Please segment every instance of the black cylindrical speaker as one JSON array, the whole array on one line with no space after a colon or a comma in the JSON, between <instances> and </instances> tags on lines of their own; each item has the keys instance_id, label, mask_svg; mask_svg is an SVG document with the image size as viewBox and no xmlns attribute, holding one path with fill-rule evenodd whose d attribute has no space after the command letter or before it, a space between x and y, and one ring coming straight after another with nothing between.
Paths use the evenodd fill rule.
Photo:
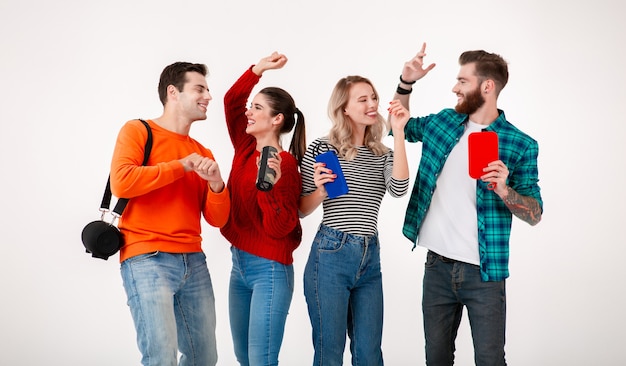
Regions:
<instances>
[{"instance_id":1,"label":"black cylindrical speaker","mask_svg":"<svg viewBox=\"0 0 626 366\"><path fill-rule=\"evenodd\" d=\"M273 186L275 181L276 173L273 169L268 167L267 162L268 158L275 158L277 153L277 149L271 146L266 146L262 149L257 178L256 186L259 190L263 191L267 191L271 190Z\"/></svg>"},{"instance_id":2,"label":"black cylindrical speaker","mask_svg":"<svg viewBox=\"0 0 626 366\"><path fill-rule=\"evenodd\" d=\"M82 232L82 241L87 251L92 254L92 257L107 260L110 256L115 254L120 249L123 244L123 236L117 227L107 222L100 220L94 221L85 226Z\"/></svg>"}]
</instances>

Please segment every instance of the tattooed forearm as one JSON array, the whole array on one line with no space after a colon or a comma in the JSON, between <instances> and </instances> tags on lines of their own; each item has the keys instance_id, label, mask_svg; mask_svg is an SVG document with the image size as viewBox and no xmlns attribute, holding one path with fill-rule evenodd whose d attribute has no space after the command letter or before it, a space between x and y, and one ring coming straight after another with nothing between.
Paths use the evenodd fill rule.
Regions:
<instances>
[{"instance_id":1,"label":"tattooed forearm","mask_svg":"<svg viewBox=\"0 0 626 366\"><path fill-rule=\"evenodd\" d=\"M521 195L510 187L507 187L507 194L503 199L504 203L515 216L528 223L531 225L535 225L541 221L541 209L537 200L531 197Z\"/></svg>"}]
</instances>

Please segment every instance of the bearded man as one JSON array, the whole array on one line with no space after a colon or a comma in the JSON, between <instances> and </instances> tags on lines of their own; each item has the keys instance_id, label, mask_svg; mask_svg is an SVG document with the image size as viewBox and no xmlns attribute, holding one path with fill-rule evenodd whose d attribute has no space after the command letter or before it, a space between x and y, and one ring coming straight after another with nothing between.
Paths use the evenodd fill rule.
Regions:
<instances>
[{"instance_id":1,"label":"bearded man","mask_svg":"<svg viewBox=\"0 0 626 366\"><path fill-rule=\"evenodd\" d=\"M513 215L533 226L541 220L543 204L538 183L538 143L506 120L504 112L497 107L497 98L509 79L507 62L499 55L480 50L463 52L459 58L460 69L453 90L459 102L454 109L445 109L438 113L409 119L405 129L405 139L410 142L422 142L422 154L415 183L406 213L403 234L416 245L426 248L427 252L423 282L423 298L422 302L427 366L454 364L455 341L464 306L467 310L473 339L476 365L506 365L504 348L505 342L506 299L505 280L509 275L509 240ZM475 179L468 175L468 137L472 132L493 131L498 135L499 158L485 166L482 177ZM434 68L435 63L424 67L425 43L416 56L404 64L395 96L408 109L413 84Z\"/></svg>"}]
</instances>

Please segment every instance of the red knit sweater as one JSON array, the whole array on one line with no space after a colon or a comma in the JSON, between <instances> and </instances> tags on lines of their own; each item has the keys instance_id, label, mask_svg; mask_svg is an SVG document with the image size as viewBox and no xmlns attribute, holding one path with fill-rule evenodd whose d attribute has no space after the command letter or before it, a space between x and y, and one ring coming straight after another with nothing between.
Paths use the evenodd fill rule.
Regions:
<instances>
[{"instance_id":1,"label":"red knit sweater","mask_svg":"<svg viewBox=\"0 0 626 366\"><path fill-rule=\"evenodd\" d=\"M258 190L255 185L257 174L256 158L261 154L256 148L256 139L245 132L247 124L246 104L253 88L258 82L260 78L249 68L226 93L224 101L226 120L231 140L235 149L232 167L228 181L228 188L231 193L231 207L229 220L221 230L225 238L234 246L249 253L285 264L293 264L293 252L301 242L302 231L298 214L298 202L301 190L301 179L296 160L288 151L281 151L281 177L271 190L266 192Z\"/></svg>"}]
</instances>

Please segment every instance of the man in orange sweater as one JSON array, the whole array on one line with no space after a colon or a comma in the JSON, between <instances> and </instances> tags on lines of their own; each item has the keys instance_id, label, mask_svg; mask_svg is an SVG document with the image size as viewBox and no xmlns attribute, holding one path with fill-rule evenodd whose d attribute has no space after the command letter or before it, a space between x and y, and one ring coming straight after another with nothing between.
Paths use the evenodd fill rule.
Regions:
<instances>
[{"instance_id":1,"label":"man in orange sweater","mask_svg":"<svg viewBox=\"0 0 626 366\"><path fill-rule=\"evenodd\" d=\"M147 131L139 120L128 121L119 132L111 165L111 191L116 196L130 199L118 225L126 241L120 251L121 273L135 327L143 365L175 365L180 351L180 365L215 365L217 361L215 330L216 319L214 297L210 275L201 246L201 213L210 225L220 228L226 224L230 209L230 197L212 152L188 135L192 122L207 119L206 112L211 97L206 82L206 65L178 62L166 67L161 74L158 90L164 109L162 116L148 121L153 135L153 146L147 164L142 167Z\"/></svg>"}]
</instances>

